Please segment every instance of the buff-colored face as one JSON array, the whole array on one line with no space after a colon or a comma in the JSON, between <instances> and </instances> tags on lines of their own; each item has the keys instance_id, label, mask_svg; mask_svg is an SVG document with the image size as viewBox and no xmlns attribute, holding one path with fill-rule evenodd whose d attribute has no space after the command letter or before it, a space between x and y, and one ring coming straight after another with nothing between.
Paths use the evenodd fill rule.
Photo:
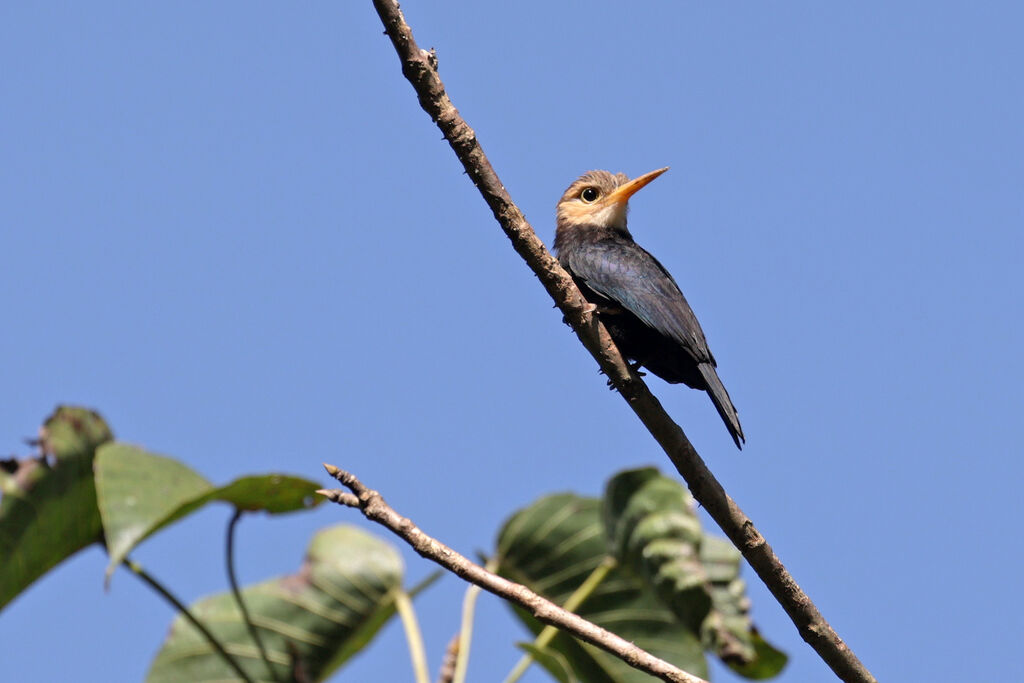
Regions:
<instances>
[{"instance_id":1,"label":"buff-colored face","mask_svg":"<svg viewBox=\"0 0 1024 683\"><path fill-rule=\"evenodd\" d=\"M631 180L623 173L613 174L607 171L592 171L583 175L566 190L558 204L557 211L557 220L559 225L592 225L623 230L626 228L626 218L629 197L669 169L665 167Z\"/></svg>"}]
</instances>

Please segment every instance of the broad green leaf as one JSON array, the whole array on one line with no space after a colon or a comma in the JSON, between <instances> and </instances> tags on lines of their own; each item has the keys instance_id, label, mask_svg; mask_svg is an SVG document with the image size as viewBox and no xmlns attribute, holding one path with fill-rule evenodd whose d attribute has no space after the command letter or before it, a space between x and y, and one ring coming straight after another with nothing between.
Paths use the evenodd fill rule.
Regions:
<instances>
[{"instance_id":1,"label":"broad green leaf","mask_svg":"<svg viewBox=\"0 0 1024 683\"><path fill-rule=\"evenodd\" d=\"M620 472L608 482L604 498L603 515L612 550L620 561L627 564L651 586L666 606L673 611L677 618L696 632L710 611L712 602L710 586L700 556L702 533L700 523L695 513L693 500L688 491L676 482L663 476L653 467Z\"/></svg>"},{"instance_id":2,"label":"broad green leaf","mask_svg":"<svg viewBox=\"0 0 1024 683\"><path fill-rule=\"evenodd\" d=\"M550 673L560 683L579 683L566 657L560 653L546 647L542 648L536 646L532 643L517 643L517 647L527 653Z\"/></svg>"},{"instance_id":3,"label":"broad green leaf","mask_svg":"<svg viewBox=\"0 0 1024 683\"><path fill-rule=\"evenodd\" d=\"M786 655L768 644L757 632L749 618L750 602L739 574L741 556L727 540L703 534L693 500L684 486L651 467L624 471L610 479L602 501L565 494L544 498L513 516L499 534L498 554L503 574L562 604L607 553L620 563L593 594L583 602L579 614L692 673L707 677L702 650L712 652L743 677L759 679L776 676L786 663ZM605 662L611 657L561 634L547 649L561 652L581 681L649 680L623 665ZM527 613L516 613L536 633L540 626ZM682 652L661 646L665 641L682 648ZM555 668L548 668L555 677L560 675Z\"/></svg>"},{"instance_id":4,"label":"broad green leaf","mask_svg":"<svg viewBox=\"0 0 1024 683\"><path fill-rule=\"evenodd\" d=\"M609 553L609 545L601 515L601 501L572 494L559 494L544 498L514 515L501 530L498 540L499 573L526 586L562 605ZM706 677L707 669L700 640L696 632L683 623L664 605L650 585L628 565L619 564L576 611L579 615L631 641L651 653L695 675ZM597 648L559 632L546 649L561 656L577 679L591 683L648 683L650 677ZM532 632L538 633L543 626L524 611L516 610L517 615ZM557 677L559 671L548 669ZM545 660L538 661L547 668Z\"/></svg>"},{"instance_id":5,"label":"broad green leaf","mask_svg":"<svg viewBox=\"0 0 1024 683\"><path fill-rule=\"evenodd\" d=\"M314 495L317 490L322 488L322 484L294 476L278 474L266 474L241 477L210 494L209 499L229 503L238 509L248 511L261 511L271 514L281 514L311 508L326 500L321 496Z\"/></svg>"},{"instance_id":6,"label":"broad green leaf","mask_svg":"<svg viewBox=\"0 0 1024 683\"><path fill-rule=\"evenodd\" d=\"M762 637L755 627L751 626L749 634L754 646L755 657L747 662L735 662L727 661L726 664L739 675L749 679L762 680L775 677L784 669L788 661L788 655L773 646Z\"/></svg>"},{"instance_id":7,"label":"broad green leaf","mask_svg":"<svg viewBox=\"0 0 1024 683\"><path fill-rule=\"evenodd\" d=\"M101 526L92 474L93 457L97 446L113 438L110 429L97 413L83 408L61 406L46 421L40 431L41 456L15 461L7 470L0 470L0 559L0 608L5 605L40 576L79 550L101 539Z\"/></svg>"},{"instance_id":8,"label":"broad green leaf","mask_svg":"<svg viewBox=\"0 0 1024 683\"><path fill-rule=\"evenodd\" d=\"M701 633L706 648L714 653L736 673L750 679L766 679L776 676L786 665L788 656L763 639L750 619L750 601L746 594L745 582L739 578L741 553L725 539L705 535L701 548L701 560L705 567L711 587L713 607L702 626Z\"/></svg>"},{"instance_id":9,"label":"broad green leaf","mask_svg":"<svg viewBox=\"0 0 1024 683\"><path fill-rule=\"evenodd\" d=\"M403 568L400 556L390 544L349 525L339 525L319 532L313 539L302 567L294 574L258 583L242 590L243 599L271 659L278 678L292 681L294 671L302 671L308 681L322 681L365 645L395 612L394 596L401 588ZM238 679L231 669L217 656L191 624L179 615L147 674L146 683L198 683ZM234 597L229 591L201 600L189 609L204 622L254 680L272 680L243 621Z\"/></svg>"},{"instance_id":10,"label":"broad green leaf","mask_svg":"<svg viewBox=\"0 0 1024 683\"><path fill-rule=\"evenodd\" d=\"M95 466L95 477L97 496L110 561L106 573L108 577L138 543L158 529L190 512L190 504L215 489L211 483L186 465L175 459L148 453L135 446L121 443L110 443L98 449Z\"/></svg>"},{"instance_id":11,"label":"broad green leaf","mask_svg":"<svg viewBox=\"0 0 1024 683\"><path fill-rule=\"evenodd\" d=\"M620 472L608 482L604 500L604 517L613 550L620 561L627 563L651 585L663 603L691 630L700 633L705 649L713 653L738 673L749 678L767 678L776 675L786 663L787 657L758 636L749 618L750 604L740 572L741 554L727 540L702 533L691 494L680 482L662 475L653 467Z\"/></svg>"},{"instance_id":12,"label":"broad green leaf","mask_svg":"<svg viewBox=\"0 0 1024 683\"><path fill-rule=\"evenodd\" d=\"M323 500L313 495L320 486L315 482L284 475L247 476L218 488L179 460L150 453L129 444L113 443L98 448L95 466L96 490L110 560L107 570L108 578L134 547L158 530L188 515L211 501L227 502L242 510L251 511L261 510L275 514L311 507Z\"/></svg>"}]
</instances>

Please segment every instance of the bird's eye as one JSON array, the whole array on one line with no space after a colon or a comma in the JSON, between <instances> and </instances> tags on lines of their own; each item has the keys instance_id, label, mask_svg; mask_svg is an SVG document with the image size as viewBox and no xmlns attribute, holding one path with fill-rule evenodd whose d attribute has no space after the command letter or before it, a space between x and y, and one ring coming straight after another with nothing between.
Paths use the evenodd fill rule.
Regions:
<instances>
[{"instance_id":1,"label":"bird's eye","mask_svg":"<svg viewBox=\"0 0 1024 683\"><path fill-rule=\"evenodd\" d=\"M597 200L599 196L599 193L597 189L593 187L588 187L583 189L579 197L586 203L591 203Z\"/></svg>"}]
</instances>

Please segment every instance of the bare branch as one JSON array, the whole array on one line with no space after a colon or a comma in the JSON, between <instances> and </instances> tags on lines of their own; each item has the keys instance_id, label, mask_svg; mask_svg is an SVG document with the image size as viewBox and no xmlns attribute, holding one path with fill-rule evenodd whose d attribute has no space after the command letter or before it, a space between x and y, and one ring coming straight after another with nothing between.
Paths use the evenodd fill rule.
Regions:
<instances>
[{"instance_id":1,"label":"bare branch","mask_svg":"<svg viewBox=\"0 0 1024 683\"><path fill-rule=\"evenodd\" d=\"M662 680L674 683L708 683L702 679L687 673L647 652L616 635L562 608L521 585L510 581L474 563L449 547L424 533L410 520L402 516L387 504L379 493L365 486L353 474L325 463L328 472L352 492L337 490L322 490L317 492L335 502L359 509L366 518L383 525L405 540L420 555L438 564L466 580L529 611L539 621L554 626L619 658L627 664Z\"/></svg>"},{"instance_id":2,"label":"bare branch","mask_svg":"<svg viewBox=\"0 0 1024 683\"><path fill-rule=\"evenodd\" d=\"M515 249L528 264L607 377L665 451L695 497L736 546L792 620L801 635L844 682L875 683L876 679L841 639L802 590L751 521L723 489L689 441L682 429L670 418L642 380L625 362L609 335L566 272L551 255L511 199L477 141L475 133L461 117L449 98L436 69L436 52L419 49L395 0L372 0L401 62L403 74L412 84L422 106L442 132Z\"/></svg>"}]
</instances>

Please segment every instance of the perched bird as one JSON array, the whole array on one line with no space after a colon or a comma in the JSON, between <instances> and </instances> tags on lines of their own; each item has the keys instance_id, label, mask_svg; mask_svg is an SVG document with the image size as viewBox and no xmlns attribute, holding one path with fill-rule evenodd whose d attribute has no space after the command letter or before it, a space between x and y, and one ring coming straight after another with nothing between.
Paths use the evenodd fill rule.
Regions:
<instances>
[{"instance_id":1,"label":"perched bird","mask_svg":"<svg viewBox=\"0 0 1024 683\"><path fill-rule=\"evenodd\" d=\"M624 356L670 383L681 383L707 392L739 449L745 438L734 406L716 371L717 364L709 349L701 326L672 276L654 257L636 243L627 228L628 199L668 169L663 168L630 180L626 175L600 171L586 172L568 188L558 203L554 248L559 262L571 275L587 301L596 306L597 313Z\"/></svg>"}]
</instances>

